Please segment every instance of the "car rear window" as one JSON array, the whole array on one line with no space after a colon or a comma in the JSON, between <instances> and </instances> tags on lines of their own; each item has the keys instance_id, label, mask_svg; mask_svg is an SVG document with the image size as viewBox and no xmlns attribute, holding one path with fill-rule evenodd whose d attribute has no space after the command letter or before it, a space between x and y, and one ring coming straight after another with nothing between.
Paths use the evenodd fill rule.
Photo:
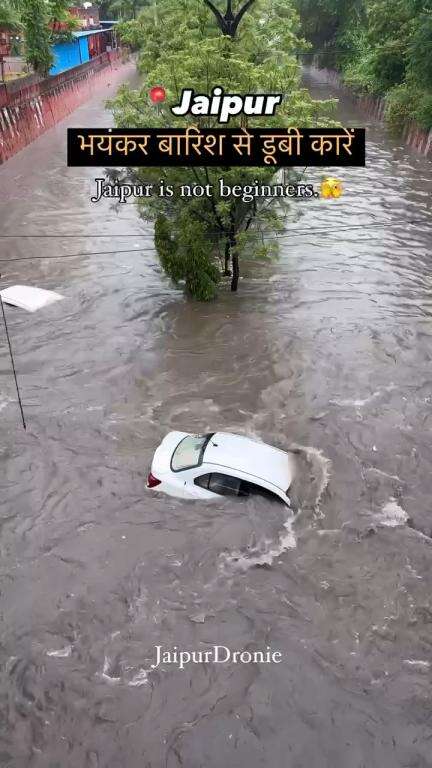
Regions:
<instances>
[{"instance_id":1,"label":"car rear window","mask_svg":"<svg viewBox=\"0 0 432 768\"><path fill-rule=\"evenodd\" d=\"M178 471L199 466L202 462L205 449L207 444L214 433L203 435L189 435L183 438L174 450L171 460L171 470Z\"/></svg>"}]
</instances>

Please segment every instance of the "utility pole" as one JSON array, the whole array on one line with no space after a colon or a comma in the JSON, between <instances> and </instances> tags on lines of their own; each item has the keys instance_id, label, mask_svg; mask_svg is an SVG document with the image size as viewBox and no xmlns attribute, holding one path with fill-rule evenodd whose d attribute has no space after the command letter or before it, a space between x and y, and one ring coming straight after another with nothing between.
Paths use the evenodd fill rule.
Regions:
<instances>
[{"instance_id":1,"label":"utility pole","mask_svg":"<svg viewBox=\"0 0 432 768\"><path fill-rule=\"evenodd\" d=\"M11 343L9 333L3 301L0 294L0 302L1 312L3 320L7 342L11 363L12 370L17 394L18 404L21 416L22 424L25 431L26 429L26 424L22 402L19 388L15 365L13 352Z\"/></svg>"}]
</instances>

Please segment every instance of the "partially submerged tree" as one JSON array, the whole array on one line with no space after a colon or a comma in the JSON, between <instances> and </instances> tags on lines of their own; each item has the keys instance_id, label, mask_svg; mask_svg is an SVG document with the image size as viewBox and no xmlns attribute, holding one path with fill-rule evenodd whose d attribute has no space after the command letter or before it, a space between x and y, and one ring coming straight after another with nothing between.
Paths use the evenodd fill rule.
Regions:
<instances>
[{"instance_id":1,"label":"partially submerged tree","mask_svg":"<svg viewBox=\"0 0 432 768\"><path fill-rule=\"evenodd\" d=\"M284 93L284 98L275 117L231 118L230 127L280 127L328 124L328 103L314 102L305 90L300 87L298 65L292 52L297 44L296 15L288 0L256 0L252 6L255 17L245 15L239 36L221 35L202 0L158 0L157 13L150 8L140 15L137 24L128 30L143 47L139 65L146 73L143 87L139 92L122 87L113 105L117 125L124 127L216 127L216 117L174 117L168 106L179 102L182 88L191 88L198 93L210 93L215 85L222 86L226 93ZM228 197L220 195L219 178L227 185L271 185L275 175L274 165L259 168L233 167L204 168L174 167L133 169L133 181L153 182L156 193L162 178L165 189L173 190L170 196L154 196L140 199L141 215L156 221L156 245L164 270L177 282L184 281L189 292L198 299L210 299L216 294L217 282L222 274L231 275L231 290L236 291L238 286L240 254L245 254L249 258L271 258L276 252L274 240L270 244L264 236L282 226L283 206L280 198ZM156 107L149 101L148 88L156 84L163 85L167 93L167 104ZM212 190L210 196L183 196L181 190L195 185Z\"/></svg>"}]
</instances>

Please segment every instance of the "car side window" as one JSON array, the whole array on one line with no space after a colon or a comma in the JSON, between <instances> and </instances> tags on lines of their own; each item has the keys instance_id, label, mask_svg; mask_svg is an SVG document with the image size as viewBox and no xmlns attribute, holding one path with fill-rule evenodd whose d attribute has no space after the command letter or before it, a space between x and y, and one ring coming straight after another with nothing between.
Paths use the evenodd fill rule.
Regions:
<instances>
[{"instance_id":1,"label":"car side window","mask_svg":"<svg viewBox=\"0 0 432 768\"><path fill-rule=\"evenodd\" d=\"M208 489L213 492L222 495L226 495L237 496L240 488L241 480L238 478L220 473L212 473L209 480Z\"/></svg>"},{"instance_id":2,"label":"car side window","mask_svg":"<svg viewBox=\"0 0 432 768\"><path fill-rule=\"evenodd\" d=\"M200 487L211 491L220 495L231 495L244 497L251 496L260 496L274 502L283 503L283 500L276 494L266 488L250 482L231 476L220 473L209 473L198 476L194 479L194 483Z\"/></svg>"},{"instance_id":3,"label":"car side window","mask_svg":"<svg viewBox=\"0 0 432 768\"><path fill-rule=\"evenodd\" d=\"M283 503L283 501L278 495L264 487L258 485L245 480L241 480L239 492L239 496L260 496L269 500L275 502Z\"/></svg>"},{"instance_id":4,"label":"car side window","mask_svg":"<svg viewBox=\"0 0 432 768\"><path fill-rule=\"evenodd\" d=\"M194 480L194 484L199 486L205 489L208 489L209 484L209 480L211 476L209 473L198 476Z\"/></svg>"}]
</instances>

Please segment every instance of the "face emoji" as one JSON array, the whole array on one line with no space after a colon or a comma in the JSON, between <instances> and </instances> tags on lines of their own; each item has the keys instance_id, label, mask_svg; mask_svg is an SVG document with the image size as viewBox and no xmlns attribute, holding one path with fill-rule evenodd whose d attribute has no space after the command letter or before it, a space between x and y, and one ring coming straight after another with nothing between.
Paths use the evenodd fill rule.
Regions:
<instances>
[{"instance_id":1,"label":"face emoji","mask_svg":"<svg viewBox=\"0 0 432 768\"><path fill-rule=\"evenodd\" d=\"M343 187L341 181L335 178L331 177L327 177L322 181L321 186L321 196L325 198L338 198L342 195Z\"/></svg>"}]
</instances>

